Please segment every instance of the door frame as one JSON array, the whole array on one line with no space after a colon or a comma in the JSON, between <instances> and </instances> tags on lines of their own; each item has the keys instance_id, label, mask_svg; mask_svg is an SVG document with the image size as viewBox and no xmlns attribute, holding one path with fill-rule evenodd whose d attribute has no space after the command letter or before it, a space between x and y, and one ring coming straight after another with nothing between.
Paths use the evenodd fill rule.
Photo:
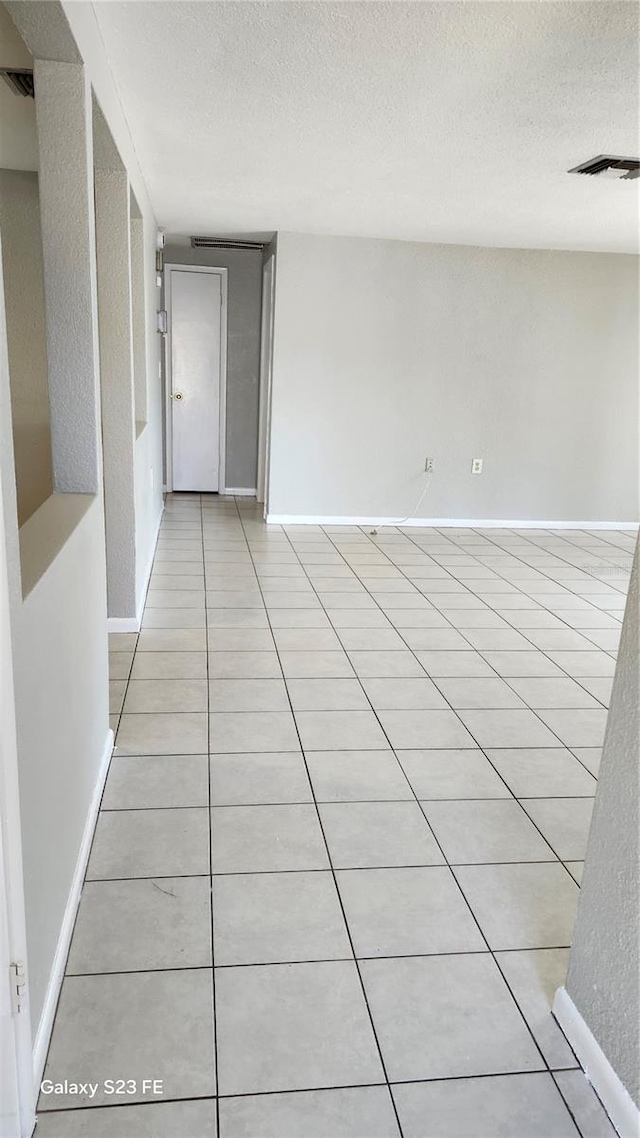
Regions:
<instances>
[{"instance_id":1,"label":"door frame","mask_svg":"<svg viewBox=\"0 0 640 1138\"><path fill-rule=\"evenodd\" d=\"M12 660L12 640L10 622L10 606L3 503L0 494L0 649L2 664L0 668L0 951L2 971L0 998L0 1013L2 1020L0 1045L3 1049L2 1114L14 1124L14 1133L22 1138L29 1138L35 1124L35 1106L37 1094L35 1090L28 989L23 991L19 1013L13 1005L14 991L13 963L20 961L27 977L27 953L21 829L19 801L19 779Z\"/></svg>"},{"instance_id":2,"label":"door frame","mask_svg":"<svg viewBox=\"0 0 640 1138\"><path fill-rule=\"evenodd\" d=\"M228 268L171 263L164 266L164 294L167 323L165 363L165 456L166 490L171 493L173 486L172 376L172 322L171 289L172 271L214 274L221 278L220 366L219 385L219 441L218 494L226 494L226 404L227 372Z\"/></svg>"},{"instance_id":3,"label":"door frame","mask_svg":"<svg viewBox=\"0 0 640 1138\"><path fill-rule=\"evenodd\" d=\"M13 651L12 606L22 601L15 578L15 560L18 533L13 492L6 484L6 471L0 463L0 1019L0 1047L2 1051L2 1078L0 1110L21 1138L30 1138L35 1124L36 1084L41 1075L35 1071L29 999L27 942L19 786L19 764L13 667ZM2 255L0 244L0 401L5 412L4 400L9 390ZM12 965L21 962L28 981L17 1006ZM9 463L13 470L13 460L10 454Z\"/></svg>"},{"instance_id":4,"label":"door frame","mask_svg":"<svg viewBox=\"0 0 640 1138\"><path fill-rule=\"evenodd\" d=\"M260 374L257 477L256 500L264 505L263 513L265 517L268 509L268 481L270 450L271 403L275 301L275 256L273 253L263 265L260 354Z\"/></svg>"}]
</instances>

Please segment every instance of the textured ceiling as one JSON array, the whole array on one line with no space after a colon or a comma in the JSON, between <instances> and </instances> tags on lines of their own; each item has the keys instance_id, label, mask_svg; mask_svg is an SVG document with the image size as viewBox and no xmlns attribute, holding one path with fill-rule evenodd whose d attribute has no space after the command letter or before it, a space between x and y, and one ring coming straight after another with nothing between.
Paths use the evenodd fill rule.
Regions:
<instances>
[{"instance_id":1,"label":"textured ceiling","mask_svg":"<svg viewBox=\"0 0 640 1138\"><path fill-rule=\"evenodd\" d=\"M638 5L627 0L399 2L174 2L99 0L94 5L117 87L160 224L172 232L230 235L285 230L503 246L636 251L638 181L614 181L567 175L567 169L599 153L638 154Z\"/></svg>"}]
</instances>

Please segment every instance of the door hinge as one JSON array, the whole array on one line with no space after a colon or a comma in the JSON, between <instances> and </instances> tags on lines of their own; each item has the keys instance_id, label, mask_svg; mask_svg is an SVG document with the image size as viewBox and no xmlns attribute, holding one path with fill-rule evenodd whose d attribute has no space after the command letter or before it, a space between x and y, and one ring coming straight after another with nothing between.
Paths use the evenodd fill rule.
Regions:
<instances>
[{"instance_id":1,"label":"door hinge","mask_svg":"<svg viewBox=\"0 0 640 1138\"><path fill-rule=\"evenodd\" d=\"M22 961L12 961L10 965L11 998L12 1000L12 1014L17 1015L24 1011L27 984L25 963Z\"/></svg>"},{"instance_id":2,"label":"door hinge","mask_svg":"<svg viewBox=\"0 0 640 1138\"><path fill-rule=\"evenodd\" d=\"M167 310L157 310L157 330L162 336L167 334Z\"/></svg>"}]
</instances>

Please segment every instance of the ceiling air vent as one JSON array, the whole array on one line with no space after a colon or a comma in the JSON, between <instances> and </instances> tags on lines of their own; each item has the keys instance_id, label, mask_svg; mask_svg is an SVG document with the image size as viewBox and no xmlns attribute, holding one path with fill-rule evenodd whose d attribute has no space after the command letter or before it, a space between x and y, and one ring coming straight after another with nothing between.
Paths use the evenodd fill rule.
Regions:
<instances>
[{"instance_id":1,"label":"ceiling air vent","mask_svg":"<svg viewBox=\"0 0 640 1138\"><path fill-rule=\"evenodd\" d=\"M191 248L211 248L237 250L261 250L265 248L265 243L248 241L222 239L199 236L191 236Z\"/></svg>"},{"instance_id":2,"label":"ceiling air vent","mask_svg":"<svg viewBox=\"0 0 640 1138\"><path fill-rule=\"evenodd\" d=\"M608 155L600 155L567 171L571 173L595 176L610 179L621 179L630 180L640 178L640 159Z\"/></svg>"},{"instance_id":3,"label":"ceiling air vent","mask_svg":"<svg viewBox=\"0 0 640 1138\"><path fill-rule=\"evenodd\" d=\"M11 88L15 94L25 97L34 97L34 85L33 70L28 69L6 68L0 68L0 75Z\"/></svg>"}]
</instances>

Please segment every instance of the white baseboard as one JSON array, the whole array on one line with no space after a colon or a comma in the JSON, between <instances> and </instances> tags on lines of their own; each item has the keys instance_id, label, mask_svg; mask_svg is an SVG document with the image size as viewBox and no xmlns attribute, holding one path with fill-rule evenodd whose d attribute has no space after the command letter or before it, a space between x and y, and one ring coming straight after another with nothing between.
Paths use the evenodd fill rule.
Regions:
<instances>
[{"instance_id":1,"label":"white baseboard","mask_svg":"<svg viewBox=\"0 0 640 1138\"><path fill-rule=\"evenodd\" d=\"M118 617L107 617L107 627L108 633L117 633L138 632L140 629L140 623L137 617L124 618Z\"/></svg>"},{"instance_id":2,"label":"white baseboard","mask_svg":"<svg viewBox=\"0 0 640 1138\"><path fill-rule=\"evenodd\" d=\"M553 1006L553 1013L573 1050L587 1078L595 1090L620 1138L636 1138L640 1132L640 1111L611 1065L565 988L561 986L556 993Z\"/></svg>"},{"instance_id":3,"label":"white baseboard","mask_svg":"<svg viewBox=\"0 0 640 1138\"><path fill-rule=\"evenodd\" d=\"M137 600L136 622L138 627L132 631L138 631L141 627L148 588L154 562L159 534L164 511L164 499L157 519L150 551L146 568L143 580L143 585Z\"/></svg>"},{"instance_id":4,"label":"white baseboard","mask_svg":"<svg viewBox=\"0 0 640 1138\"><path fill-rule=\"evenodd\" d=\"M220 494L228 495L250 497L256 497L256 488L225 488Z\"/></svg>"},{"instance_id":5,"label":"white baseboard","mask_svg":"<svg viewBox=\"0 0 640 1138\"><path fill-rule=\"evenodd\" d=\"M164 508L164 503L155 527L155 531L151 549L143 580L143 585L137 600L136 615L131 617L107 617L107 629L109 633L136 633L140 631L148 586L152 570Z\"/></svg>"},{"instance_id":6,"label":"white baseboard","mask_svg":"<svg viewBox=\"0 0 640 1138\"><path fill-rule=\"evenodd\" d=\"M94 789L89 806L76 863L62 921L58 940L33 1049L33 1073L35 1090L37 1095L45 1065L51 1034L81 893L104 786L114 744L114 733L109 729Z\"/></svg>"},{"instance_id":7,"label":"white baseboard","mask_svg":"<svg viewBox=\"0 0 640 1138\"><path fill-rule=\"evenodd\" d=\"M384 526L399 526L403 528L420 527L444 528L451 527L462 528L567 529L598 530L639 529L639 522L589 521L527 520L482 519L420 518L403 519L398 517L329 516L286 515L268 514L266 523L285 525L307 525L336 526L345 525L378 528ZM228 493L238 493L238 491L228 491Z\"/></svg>"}]
</instances>

